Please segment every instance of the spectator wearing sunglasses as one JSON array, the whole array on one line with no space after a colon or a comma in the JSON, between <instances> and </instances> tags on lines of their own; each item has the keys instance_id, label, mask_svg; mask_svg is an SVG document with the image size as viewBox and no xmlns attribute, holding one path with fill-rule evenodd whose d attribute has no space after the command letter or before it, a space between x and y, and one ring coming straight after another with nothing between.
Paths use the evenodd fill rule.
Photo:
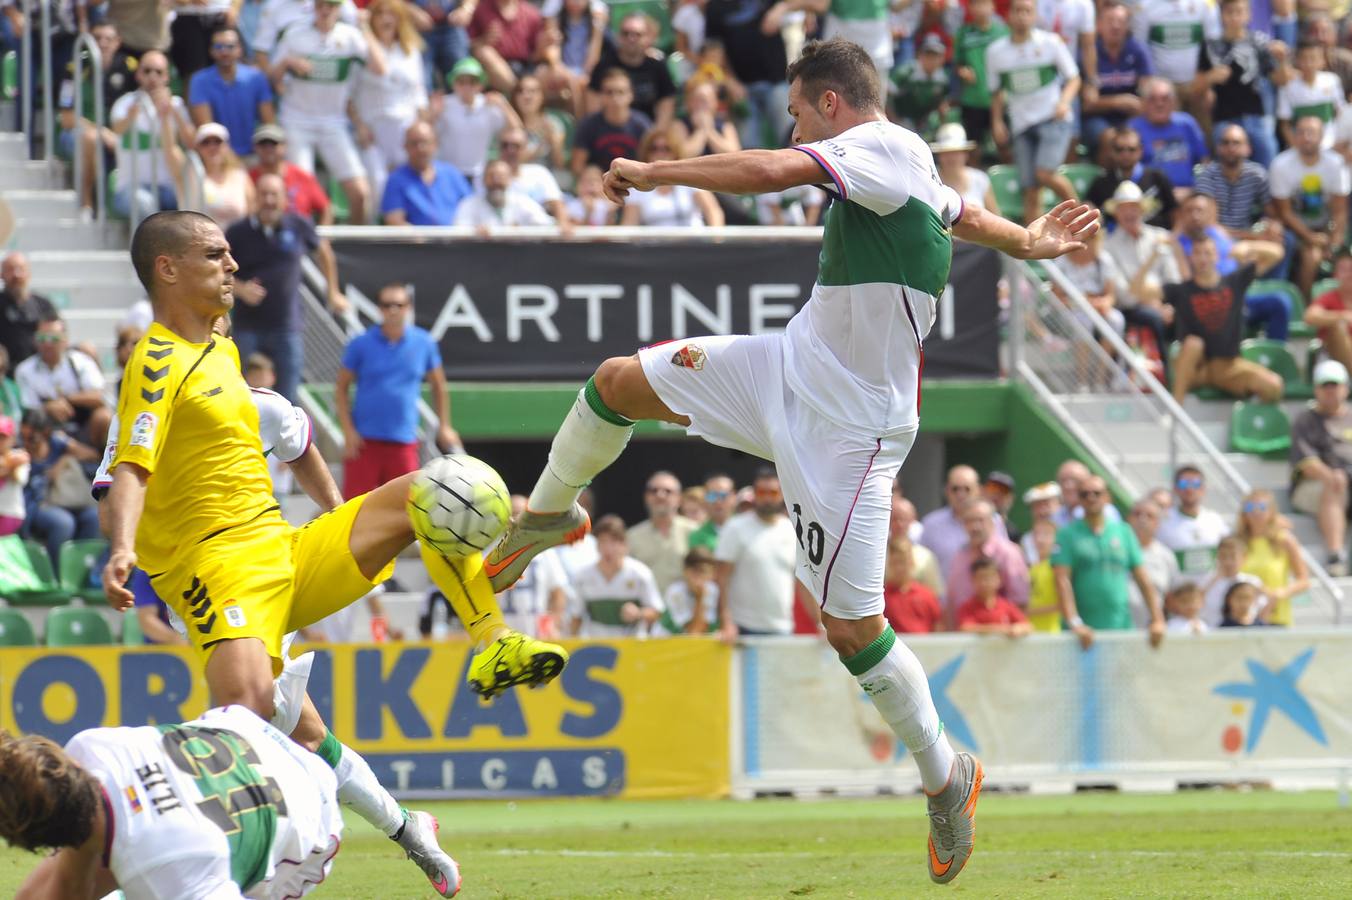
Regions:
<instances>
[{"instance_id":1,"label":"spectator wearing sunglasses","mask_svg":"<svg viewBox=\"0 0 1352 900\"><path fill-rule=\"evenodd\" d=\"M659 471L651 475L645 487L644 503L650 517L627 531L629 554L652 569L660 594L681 576L684 558L690 546L690 538L696 529L696 524L678 513L682 486L675 475L666 471Z\"/></svg>"},{"instance_id":2,"label":"spectator wearing sunglasses","mask_svg":"<svg viewBox=\"0 0 1352 900\"><path fill-rule=\"evenodd\" d=\"M268 77L259 69L242 63L242 43L238 31L230 26L217 29L211 36L210 54L213 65L196 72L191 78L188 92L190 115L198 127L210 122L220 123L229 131L231 150L241 158L249 156L253 151L251 139L260 124L275 122L274 95Z\"/></svg>"},{"instance_id":3,"label":"spectator wearing sunglasses","mask_svg":"<svg viewBox=\"0 0 1352 900\"><path fill-rule=\"evenodd\" d=\"M720 531L736 510L736 490L734 481L729 475L718 473L708 477L703 485L705 514L704 522L689 537L689 549L703 548L713 552L717 547Z\"/></svg>"},{"instance_id":4,"label":"spectator wearing sunglasses","mask_svg":"<svg viewBox=\"0 0 1352 900\"><path fill-rule=\"evenodd\" d=\"M1292 624L1291 599L1309 588L1308 571L1300 551L1300 547L1290 530L1288 521L1276 511L1275 496L1268 490L1254 490L1244 498L1234 534L1245 543L1246 555L1241 570L1258 578L1269 603L1263 611L1265 621L1272 624L1288 626Z\"/></svg>"},{"instance_id":5,"label":"spectator wearing sunglasses","mask_svg":"<svg viewBox=\"0 0 1352 900\"><path fill-rule=\"evenodd\" d=\"M1326 567L1330 575L1344 576L1348 570L1345 542L1348 505L1348 471L1352 466L1352 408L1348 404L1348 371L1340 362L1328 358L1317 365L1314 373L1315 401L1294 420L1292 430L1291 461L1293 466L1291 500L1293 509L1316 517L1328 553Z\"/></svg>"},{"instance_id":6,"label":"spectator wearing sunglasses","mask_svg":"<svg viewBox=\"0 0 1352 900\"><path fill-rule=\"evenodd\" d=\"M1176 554L1181 573L1186 576L1199 576L1209 571L1213 563L1216 549L1222 539L1230 533L1230 527L1218 513L1203 506L1206 493L1205 480L1199 468L1186 464L1176 471L1174 479L1176 503L1163 520L1157 533L1157 538Z\"/></svg>"},{"instance_id":7,"label":"spectator wearing sunglasses","mask_svg":"<svg viewBox=\"0 0 1352 900\"><path fill-rule=\"evenodd\" d=\"M954 557L969 543L969 537L961 522L961 513L970 502L979 499L979 479L976 471L971 466L959 465L951 468L948 473L945 488L946 505L928 513L921 520L923 531L919 542L935 555L939 573L949 572ZM1002 538L1008 537L1003 521L996 518L994 524L996 533Z\"/></svg>"}]
</instances>

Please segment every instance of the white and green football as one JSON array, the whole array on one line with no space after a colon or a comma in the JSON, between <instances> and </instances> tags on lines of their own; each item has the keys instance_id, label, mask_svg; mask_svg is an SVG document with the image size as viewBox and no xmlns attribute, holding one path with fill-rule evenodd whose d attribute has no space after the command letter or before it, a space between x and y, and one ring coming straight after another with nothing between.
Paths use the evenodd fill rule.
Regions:
<instances>
[{"instance_id":1,"label":"white and green football","mask_svg":"<svg viewBox=\"0 0 1352 900\"><path fill-rule=\"evenodd\" d=\"M452 454L432 460L420 470L409 491L408 512L413 530L419 541L448 557L457 558L484 551L501 535L510 518L510 496L500 475L487 463L466 454Z\"/></svg>"}]
</instances>

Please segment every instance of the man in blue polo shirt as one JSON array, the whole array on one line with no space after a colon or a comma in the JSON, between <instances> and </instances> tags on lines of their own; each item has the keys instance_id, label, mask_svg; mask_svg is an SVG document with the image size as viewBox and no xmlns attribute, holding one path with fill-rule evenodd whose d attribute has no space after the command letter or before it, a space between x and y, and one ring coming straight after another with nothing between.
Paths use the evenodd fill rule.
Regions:
<instances>
[{"instance_id":1,"label":"man in blue polo shirt","mask_svg":"<svg viewBox=\"0 0 1352 900\"><path fill-rule=\"evenodd\" d=\"M1140 79L1140 90L1143 101L1143 114L1132 119L1130 125L1141 137L1143 148L1142 163L1158 168L1169 178L1181 200L1190 192L1194 184L1194 166L1207 160L1209 153L1205 139L1198 123L1189 113L1177 111L1174 87L1167 79L1156 76Z\"/></svg>"},{"instance_id":2,"label":"man in blue polo shirt","mask_svg":"<svg viewBox=\"0 0 1352 900\"><path fill-rule=\"evenodd\" d=\"M408 162L390 173L381 202L381 214L386 225L433 226L454 224L457 208L471 193L470 184L454 165L436 159L437 141L434 129L428 123L416 122L406 131L405 148Z\"/></svg>"},{"instance_id":3,"label":"man in blue polo shirt","mask_svg":"<svg viewBox=\"0 0 1352 900\"><path fill-rule=\"evenodd\" d=\"M275 121L274 96L267 76L256 68L241 63L242 46L239 34L234 28L224 27L216 30L211 37L210 52L214 65L196 72L189 82L190 113L195 126L214 121L226 126L231 138L231 148L238 156L247 157L252 151L251 138L257 125Z\"/></svg>"},{"instance_id":4,"label":"man in blue polo shirt","mask_svg":"<svg viewBox=\"0 0 1352 900\"><path fill-rule=\"evenodd\" d=\"M346 348L335 386L335 410L345 435L344 493L348 500L418 468L418 403L423 382L428 383L439 423L436 442L442 452L462 452L461 440L450 424L449 395L438 346L428 331L411 324L411 298L404 284L396 282L381 288L377 301L382 321L351 340ZM355 402L350 402L349 390L356 381Z\"/></svg>"}]
</instances>

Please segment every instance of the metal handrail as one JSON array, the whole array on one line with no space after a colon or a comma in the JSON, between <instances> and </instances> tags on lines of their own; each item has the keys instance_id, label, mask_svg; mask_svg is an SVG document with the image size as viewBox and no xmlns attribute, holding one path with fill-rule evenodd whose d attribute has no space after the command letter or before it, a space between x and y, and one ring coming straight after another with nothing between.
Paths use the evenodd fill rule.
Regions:
<instances>
[{"instance_id":1,"label":"metal handrail","mask_svg":"<svg viewBox=\"0 0 1352 900\"><path fill-rule=\"evenodd\" d=\"M103 72L101 54L96 42L88 31L77 36L73 54L73 110L75 117L77 139L73 162L73 177L77 192L82 190L83 156L78 137L82 133L83 101L84 57L87 50L90 60L94 97L93 118L96 146L94 155L95 179L94 197L97 223L101 226L106 222L107 193L106 188L107 175L102 142L103 131L106 126L106 115Z\"/></svg>"},{"instance_id":2,"label":"metal handrail","mask_svg":"<svg viewBox=\"0 0 1352 900\"><path fill-rule=\"evenodd\" d=\"M23 89L19 98L21 116L20 121L21 129L27 139L32 133L32 60L32 43L31 28L28 24L31 20L31 4L34 0L22 0L22 8L25 24L21 38L20 61L20 79Z\"/></svg>"},{"instance_id":3,"label":"metal handrail","mask_svg":"<svg viewBox=\"0 0 1352 900\"><path fill-rule=\"evenodd\" d=\"M1093 332L1072 318L1078 339L1086 346L1102 352L1098 342L1108 343L1117 358L1113 363L1126 366L1164 414L1172 469L1177 465L1176 446L1180 430L1199 448L1207 463L1223 476L1226 488L1234 495L1244 496L1252 487L1177 402L1141 359L1098 313L1079 289L1055 265L1049 264L1042 268L1076 312L1086 316L1094 326ZM1032 388L1049 408L1056 410L1059 405L1055 395L1025 359L1027 339L1024 316L1012 315L1010 350L1013 371ZM1334 622L1342 623L1343 593L1318 560L1301 544L1300 552L1312 578L1332 601ZM1004 257L1005 270L1032 285L1046 284L1026 262ZM1057 417L1081 443L1092 447L1095 443L1071 416L1064 414ZM1099 453L1100 460L1116 483L1126 483L1107 453Z\"/></svg>"},{"instance_id":4,"label":"metal handrail","mask_svg":"<svg viewBox=\"0 0 1352 900\"><path fill-rule=\"evenodd\" d=\"M43 93L43 127L44 161L50 166L54 160L54 111L52 81L52 27L49 3L41 2L40 14L43 54L43 69L42 77Z\"/></svg>"}]
</instances>

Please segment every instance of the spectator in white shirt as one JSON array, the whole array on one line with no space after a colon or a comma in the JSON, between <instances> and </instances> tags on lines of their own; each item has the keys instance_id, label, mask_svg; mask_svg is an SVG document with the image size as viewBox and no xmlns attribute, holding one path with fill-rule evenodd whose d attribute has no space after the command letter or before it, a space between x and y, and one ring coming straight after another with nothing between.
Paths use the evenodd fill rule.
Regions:
<instances>
[{"instance_id":1,"label":"spectator in white shirt","mask_svg":"<svg viewBox=\"0 0 1352 900\"><path fill-rule=\"evenodd\" d=\"M1177 244L1165 229L1146 224L1158 205L1154 198L1145 196L1139 186L1131 181L1122 181L1105 204L1105 210L1117 221L1117 227L1103 242L1103 248L1116 265L1124 283L1116 298L1116 304L1126 324L1147 328L1153 334L1163 362L1167 355L1166 326L1173 322L1173 307L1163 303L1164 284L1176 284L1182 281L1182 256Z\"/></svg>"},{"instance_id":2,"label":"spectator in white shirt","mask_svg":"<svg viewBox=\"0 0 1352 900\"><path fill-rule=\"evenodd\" d=\"M483 66L474 58L468 57L457 62L447 77L452 93L435 95L430 107L439 142L439 158L453 165L473 182L478 180L490 155L490 150L502 129L509 125L522 126L518 116L501 94L484 91L487 78Z\"/></svg>"},{"instance_id":3,"label":"spectator in white shirt","mask_svg":"<svg viewBox=\"0 0 1352 900\"><path fill-rule=\"evenodd\" d=\"M786 514L780 481L773 469L763 469L753 481L754 505L752 510L732 516L720 532L716 551L721 631L723 636L789 634L793 631L794 575L797 539L794 526Z\"/></svg>"},{"instance_id":4,"label":"spectator in white shirt","mask_svg":"<svg viewBox=\"0 0 1352 900\"><path fill-rule=\"evenodd\" d=\"M493 160L482 172L483 193L466 198L456 209L455 225L474 227L487 234L492 228L554 224L553 220L541 206L524 194L512 189L511 169L504 160Z\"/></svg>"},{"instance_id":5,"label":"spectator in white shirt","mask_svg":"<svg viewBox=\"0 0 1352 900\"><path fill-rule=\"evenodd\" d=\"M379 75L364 66L357 77L351 104L353 122L372 198L382 198L389 172L407 160L404 144L407 129L426 112L428 105L425 77L424 44L409 12L410 5L400 0L374 0L368 8L372 42L380 45L385 55L385 72Z\"/></svg>"},{"instance_id":6,"label":"spectator in white shirt","mask_svg":"<svg viewBox=\"0 0 1352 900\"><path fill-rule=\"evenodd\" d=\"M522 160L528 144L528 137L524 128L510 125L500 132L498 140L499 157L509 168L511 177L510 190L527 197L545 209L561 229L568 230L571 224L558 181L546 166Z\"/></svg>"},{"instance_id":7,"label":"spectator in white shirt","mask_svg":"<svg viewBox=\"0 0 1352 900\"><path fill-rule=\"evenodd\" d=\"M1177 502L1164 519L1157 534L1159 540L1176 554L1182 574L1195 576L1210 570L1217 546L1230 532L1229 524L1218 513L1203 506L1206 493L1204 477L1197 467L1185 464L1176 471L1174 482Z\"/></svg>"},{"instance_id":8,"label":"spectator in white shirt","mask_svg":"<svg viewBox=\"0 0 1352 900\"><path fill-rule=\"evenodd\" d=\"M681 579L669 586L664 596L665 610L659 621L657 630L668 635L705 634L714 631L717 624L719 587L715 580L716 561L708 549L700 547L691 550L685 557Z\"/></svg>"},{"instance_id":9,"label":"spectator in white shirt","mask_svg":"<svg viewBox=\"0 0 1352 900\"><path fill-rule=\"evenodd\" d=\"M160 51L147 51L140 59L136 76L140 88L119 98L109 111L110 129L118 138L112 209L121 216L131 217L133 191L136 199L136 216L138 220L158 210L176 210L178 203L172 167L160 145L165 134L176 134L178 143L191 146L195 131L182 98L172 95L168 85L168 58Z\"/></svg>"},{"instance_id":10,"label":"spectator in white shirt","mask_svg":"<svg viewBox=\"0 0 1352 900\"><path fill-rule=\"evenodd\" d=\"M20 390L21 402L25 410L42 409L59 429L91 446L104 446L112 414L104 396L105 380L96 360L82 352L70 349L64 320L57 317L39 321L35 335L37 353L20 363L14 373Z\"/></svg>"},{"instance_id":11,"label":"spectator in white shirt","mask_svg":"<svg viewBox=\"0 0 1352 900\"><path fill-rule=\"evenodd\" d=\"M570 615L572 633L591 638L630 637L644 635L665 609L651 569L629 555L625 525L618 516L607 515L598 520L593 528L598 554L596 563L581 568L573 582Z\"/></svg>"},{"instance_id":12,"label":"spectator in white shirt","mask_svg":"<svg viewBox=\"0 0 1352 900\"><path fill-rule=\"evenodd\" d=\"M712 193L682 185L661 185L650 191L632 192L625 203L621 217L621 224L631 226L680 227L722 226L725 222L724 214ZM681 131L669 125L652 128L642 138L639 148L639 158L645 162L680 159Z\"/></svg>"},{"instance_id":13,"label":"spectator in white shirt","mask_svg":"<svg viewBox=\"0 0 1352 900\"><path fill-rule=\"evenodd\" d=\"M1170 586L1178 580L1180 573L1176 555L1158 540L1156 536L1163 513L1159 506L1148 498L1142 498L1135 503L1129 512L1129 522L1140 544L1142 556L1142 567L1158 596L1165 596ZM1134 626L1145 629L1150 619L1148 606L1134 580L1130 586L1130 609Z\"/></svg>"},{"instance_id":14,"label":"spectator in white shirt","mask_svg":"<svg viewBox=\"0 0 1352 900\"><path fill-rule=\"evenodd\" d=\"M603 193L603 182L604 174L599 167L589 165L584 168L577 180L576 196L570 199L567 204L570 220L582 225L597 227L614 225L621 208L608 199Z\"/></svg>"}]
</instances>

